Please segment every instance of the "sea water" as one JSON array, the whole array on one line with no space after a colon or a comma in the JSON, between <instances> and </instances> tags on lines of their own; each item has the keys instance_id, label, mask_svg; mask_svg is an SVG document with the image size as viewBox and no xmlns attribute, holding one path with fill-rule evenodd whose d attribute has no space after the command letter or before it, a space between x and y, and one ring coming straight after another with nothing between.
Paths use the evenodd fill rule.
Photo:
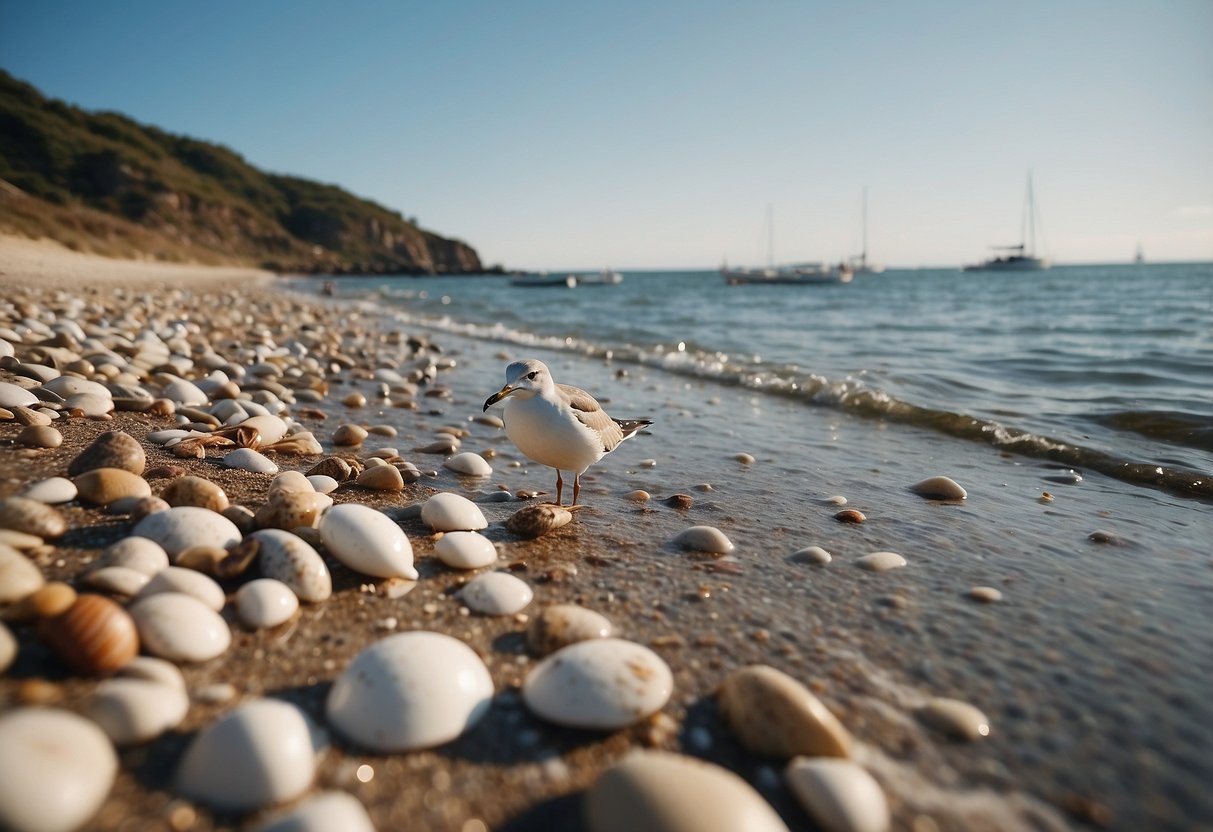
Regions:
<instances>
[{"instance_id":1,"label":"sea water","mask_svg":"<svg viewBox=\"0 0 1213 832\"><path fill-rule=\"evenodd\" d=\"M901 778L922 812L956 811L980 792L1005 813L1003 828L1036 828L1060 806L1093 806L1118 828L1183 829L1213 823L1206 783L1213 778L1213 649L1213 266L1207 265L1061 267L1017 276L930 270L861 275L849 284L817 286L726 286L714 272L626 273L621 285L564 289L516 287L503 277L341 278L336 294L411 331L426 327L458 365L444 380L455 390L448 421L469 418L503 382L506 360L534 356L548 362L557 380L593 391L614 416L655 418L654 428L620 447L584 476L583 500L604 509L578 515L584 530L647 561L644 591L666 598L692 597L704 576L657 544L691 523L715 524L739 543L737 576L711 609L770 631L790 650L816 657L808 675L844 680L855 719L877 736L911 729L880 721L930 695L953 696L978 704L991 718L995 733L987 747L940 750L925 735L915 756L872 763L887 783ZM553 490L552 472L517 459L502 442L493 479L515 489ZM619 497L633 488L695 496L692 512L632 512ZM908 486L937 473L959 480L970 494L962 504L923 501ZM908 567L876 577L854 567L855 558L876 550L898 550ZM785 560L789 553L808 545L824 546L836 560L820 571ZM836 494L869 516L862 526L845 526L834 519ZM677 609L681 627L716 626L692 603ZM1002 590L1001 604L977 605L966 593L979 584ZM445 472L440 487L467 487Z\"/></svg>"}]
</instances>

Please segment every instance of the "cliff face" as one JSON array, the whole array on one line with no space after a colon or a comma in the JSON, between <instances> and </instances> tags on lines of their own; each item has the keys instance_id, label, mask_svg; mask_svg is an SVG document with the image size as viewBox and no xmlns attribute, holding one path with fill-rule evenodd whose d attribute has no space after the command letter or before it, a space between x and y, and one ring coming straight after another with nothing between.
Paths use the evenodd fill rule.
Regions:
<instances>
[{"instance_id":1,"label":"cliff face","mask_svg":"<svg viewBox=\"0 0 1213 832\"><path fill-rule=\"evenodd\" d=\"M469 245L421 229L397 212L328 184L261 172L228 148L164 132L114 113L91 113L49 98L0 70L0 228L30 236L47 236L76 248L106 254L256 265L280 271L341 274L472 273L483 271L478 255Z\"/></svg>"}]
</instances>

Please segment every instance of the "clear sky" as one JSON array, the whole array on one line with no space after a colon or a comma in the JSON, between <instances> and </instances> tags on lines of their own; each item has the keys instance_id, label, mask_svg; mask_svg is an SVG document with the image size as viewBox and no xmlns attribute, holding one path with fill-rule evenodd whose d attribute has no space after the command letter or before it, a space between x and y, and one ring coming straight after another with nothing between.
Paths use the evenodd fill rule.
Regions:
<instances>
[{"instance_id":1,"label":"clear sky","mask_svg":"<svg viewBox=\"0 0 1213 832\"><path fill-rule=\"evenodd\" d=\"M340 2L76 2L0 0L0 66L51 95L90 109L116 110L168 130L226 144L260 167L334 183L417 218L424 227L472 243L486 262L521 268L688 267L765 262L765 208L773 205L776 261L834 260L859 251L862 189L868 187L870 259L896 266L955 265L981 258L990 244L1018 242L1025 175L1032 169L1047 252L1060 262L1127 261L1140 241L1149 260L1213 259L1213 3L1208 0L983 0L724 2L710 0L585 2Z\"/></svg>"}]
</instances>

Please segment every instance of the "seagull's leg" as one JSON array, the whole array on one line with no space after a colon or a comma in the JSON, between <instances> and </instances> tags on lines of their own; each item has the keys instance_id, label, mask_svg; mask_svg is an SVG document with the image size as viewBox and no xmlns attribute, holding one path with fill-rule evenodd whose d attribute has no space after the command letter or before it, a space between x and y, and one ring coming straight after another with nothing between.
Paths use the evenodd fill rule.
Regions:
<instances>
[{"instance_id":1,"label":"seagull's leg","mask_svg":"<svg viewBox=\"0 0 1213 832\"><path fill-rule=\"evenodd\" d=\"M576 505L578 501L580 487L579 478L579 474L575 474L574 484L573 491L573 498L572 505Z\"/></svg>"},{"instance_id":2,"label":"seagull's leg","mask_svg":"<svg viewBox=\"0 0 1213 832\"><path fill-rule=\"evenodd\" d=\"M563 483L560 470L557 468L556 491L557 500L556 505L562 505L561 498Z\"/></svg>"}]
</instances>

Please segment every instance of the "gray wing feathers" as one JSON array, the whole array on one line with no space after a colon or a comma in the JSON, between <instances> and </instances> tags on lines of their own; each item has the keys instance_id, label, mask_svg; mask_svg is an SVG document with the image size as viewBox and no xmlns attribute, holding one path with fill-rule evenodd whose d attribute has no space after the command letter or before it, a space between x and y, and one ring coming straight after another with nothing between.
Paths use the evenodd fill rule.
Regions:
<instances>
[{"instance_id":1,"label":"gray wing feathers","mask_svg":"<svg viewBox=\"0 0 1213 832\"><path fill-rule=\"evenodd\" d=\"M570 407L581 423L598 432L602 439L605 452L610 452L641 428L650 424L648 420L621 421L613 419L604 412L596 399L584 390L569 385L559 384L557 386L568 399Z\"/></svg>"}]
</instances>

